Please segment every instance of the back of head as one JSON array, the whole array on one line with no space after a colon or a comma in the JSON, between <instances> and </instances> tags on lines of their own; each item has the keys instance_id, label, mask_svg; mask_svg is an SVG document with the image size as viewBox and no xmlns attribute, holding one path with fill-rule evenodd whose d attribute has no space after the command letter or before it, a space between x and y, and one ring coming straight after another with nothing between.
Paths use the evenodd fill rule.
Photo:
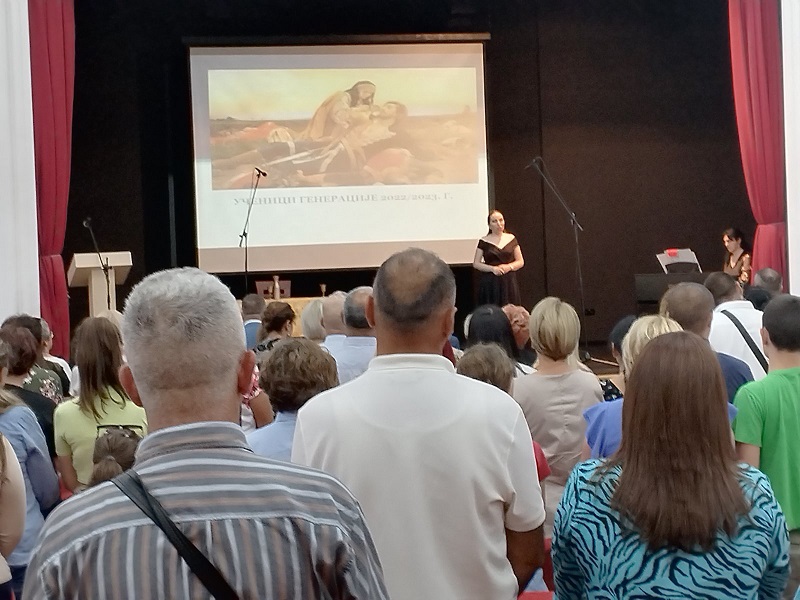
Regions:
<instances>
[{"instance_id":1,"label":"back of head","mask_svg":"<svg viewBox=\"0 0 800 600\"><path fill-rule=\"evenodd\" d=\"M621 356L622 354L622 343L624 339L637 317L634 315L627 315L617 322L612 329L609 335L609 346Z\"/></svg>"},{"instance_id":2,"label":"back of head","mask_svg":"<svg viewBox=\"0 0 800 600\"><path fill-rule=\"evenodd\" d=\"M768 332L770 344L779 350L791 352L800 352L800 297L787 294L777 296L769 302L764 311L763 318L763 327Z\"/></svg>"},{"instance_id":3,"label":"back of head","mask_svg":"<svg viewBox=\"0 0 800 600\"><path fill-rule=\"evenodd\" d=\"M99 418L99 413L95 402L95 398L108 399L108 388L115 390L121 397L125 396L119 378L119 370L122 364L121 340L119 330L110 320L100 317L91 317L84 320L77 328L74 335L75 361L79 372L81 385L79 403L84 411Z\"/></svg>"},{"instance_id":4,"label":"back of head","mask_svg":"<svg viewBox=\"0 0 800 600\"><path fill-rule=\"evenodd\" d=\"M366 308L369 297L372 295L373 289L369 286L361 286L350 291L346 296L343 307L343 320L345 325L348 330L355 330L368 331L372 329L366 317Z\"/></svg>"},{"instance_id":5,"label":"back of head","mask_svg":"<svg viewBox=\"0 0 800 600\"><path fill-rule=\"evenodd\" d=\"M221 395L229 395L236 389L237 369L245 350L245 337L238 305L230 291L215 277L195 268L182 268L161 271L148 276L134 288L126 301L122 329L127 361L143 401L150 395L171 390L198 390L198 398L219 400Z\"/></svg>"},{"instance_id":6,"label":"back of head","mask_svg":"<svg viewBox=\"0 0 800 600\"><path fill-rule=\"evenodd\" d=\"M89 485L91 487L110 480L131 468L135 460L135 453L141 438L131 430L123 428L111 428L94 442L93 462L94 466Z\"/></svg>"},{"instance_id":7,"label":"back of head","mask_svg":"<svg viewBox=\"0 0 800 600\"><path fill-rule=\"evenodd\" d=\"M448 265L432 252L417 248L410 248L393 255L382 264L377 273L373 288L373 294L376 316L381 316L388 327L395 331L406 333L418 332L440 310L453 308L455 302L456 286L454 275Z\"/></svg>"},{"instance_id":8,"label":"back of head","mask_svg":"<svg viewBox=\"0 0 800 600\"><path fill-rule=\"evenodd\" d=\"M336 363L333 357L316 343L310 340L301 338L291 338L277 342L261 364L260 383L275 410L279 412L296 411L312 397L337 385L338 379Z\"/></svg>"},{"instance_id":9,"label":"back of head","mask_svg":"<svg viewBox=\"0 0 800 600\"><path fill-rule=\"evenodd\" d=\"M763 311L769 302L773 299L774 295L765 289L755 286L748 286L746 290L744 290L744 298L752 304L756 310Z\"/></svg>"},{"instance_id":10,"label":"back of head","mask_svg":"<svg viewBox=\"0 0 800 600\"><path fill-rule=\"evenodd\" d=\"M52 332L48 323L44 319L40 319L40 321L42 332L42 340L45 342L50 342L52 339Z\"/></svg>"},{"instance_id":11,"label":"back of head","mask_svg":"<svg viewBox=\"0 0 800 600\"><path fill-rule=\"evenodd\" d=\"M301 325L303 336L308 339L313 341L320 342L324 340L326 333L322 325L322 310L323 302L322 298L315 298L308 303L303 309L300 316Z\"/></svg>"},{"instance_id":12,"label":"back of head","mask_svg":"<svg viewBox=\"0 0 800 600\"><path fill-rule=\"evenodd\" d=\"M546 297L536 304L532 310L529 324L532 346L537 353L553 360L565 360L573 353L579 342L580 332L580 321L574 308L569 304L556 297Z\"/></svg>"},{"instance_id":13,"label":"back of head","mask_svg":"<svg viewBox=\"0 0 800 600\"><path fill-rule=\"evenodd\" d=\"M737 299L741 297L741 289L735 279L726 273L720 272L713 272L705 279L704 286L712 293L716 306L724 302Z\"/></svg>"},{"instance_id":14,"label":"back of head","mask_svg":"<svg viewBox=\"0 0 800 600\"><path fill-rule=\"evenodd\" d=\"M3 329L0 327L0 414L6 411L9 407L19 405L20 402L14 394L8 391L4 390L4 376L6 372L11 364L13 357L13 351L9 343L3 339Z\"/></svg>"},{"instance_id":15,"label":"back of head","mask_svg":"<svg viewBox=\"0 0 800 600\"><path fill-rule=\"evenodd\" d=\"M120 331L121 331L122 320L123 316L118 310L110 309L100 312L97 317L106 319L110 322Z\"/></svg>"},{"instance_id":16,"label":"back of head","mask_svg":"<svg viewBox=\"0 0 800 600\"><path fill-rule=\"evenodd\" d=\"M510 393L516 366L505 350L499 345L495 343L477 343L466 350L457 364L457 373L495 386L507 393Z\"/></svg>"},{"instance_id":17,"label":"back of head","mask_svg":"<svg viewBox=\"0 0 800 600\"><path fill-rule=\"evenodd\" d=\"M486 304L477 308L471 315L466 343L467 349L477 344L487 344L491 343L499 345L506 353L508 357L516 361L519 355L519 350L514 337L511 323L503 310L499 306Z\"/></svg>"},{"instance_id":18,"label":"back of head","mask_svg":"<svg viewBox=\"0 0 800 600\"><path fill-rule=\"evenodd\" d=\"M341 291L337 291L322 299L322 319L323 327L327 335L344 334L345 332L343 317L344 302L346 297L345 293Z\"/></svg>"},{"instance_id":19,"label":"back of head","mask_svg":"<svg viewBox=\"0 0 800 600\"><path fill-rule=\"evenodd\" d=\"M0 327L0 341L7 343L8 353L5 359L5 364L1 365L6 367L10 375L15 376L19 376L27 374L34 365L37 359L37 353L38 347L35 339L28 329L12 324Z\"/></svg>"},{"instance_id":20,"label":"back of head","mask_svg":"<svg viewBox=\"0 0 800 600\"><path fill-rule=\"evenodd\" d=\"M641 317L634 322L622 343L623 371L627 379L639 355L648 343L655 338L663 334L682 331L681 326L673 319L660 315L650 315Z\"/></svg>"},{"instance_id":21,"label":"back of head","mask_svg":"<svg viewBox=\"0 0 800 600\"><path fill-rule=\"evenodd\" d=\"M725 383L716 356L706 341L691 332L671 332L653 339L642 351L627 381L624 401L621 446L608 468L621 464L622 472L612 498L612 505L652 549L668 547L692 551L698 546L706 550L712 548L720 528L731 536L736 530L738 516L747 513L748 507L739 484L739 471L731 440Z\"/></svg>"},{"instance_id":22,"label":"back of head","mask_svg":"<svg viewBox=\"0 0 800 600\"><path fill-rule=\"evenodd\" d=\"M512 330L516 343L519 348L523 348L530 340L529 327L530 313L524 307L507 303L502 309L511 324Z\"/></svg>"},{"instance_id":23,"label":"back of head","mask_svg":"<svg viewBox=\"0 0 800 600\"><path fill-rule=\"evenodd\" d=\"M683 282L669 288L662 297L660 305L660 314L673 319L686 331L690 331L702 337L706 337L713 313L715 302L713 295L706 287L698 283L688 282Z\"/></svg>"},{"instance_id":24,"label":"back of head","mask_svg":"<svg viewBox=\"0 0 800 600\"><path fill-rule=\"evenodd\" d=\"M772 268L766 267L768 268L763 268L756 272L753 279L753 285L763 289L774 295L781 294L783 287L782 275Z\"/></svg>"},{"instance_id":25,"label":"back of head","mask_svg":"<svg viewBox=\"0 0 800 600\"><path fill-rule=\"evenodd\" d=\"M271 333L279 332L285 327L287 323L293 323L297 315L288 303L281 301L272 301L265 306L261 316L261 325L257 337L258 342L265 340Z\"/></svg>"},{"instance_id":26,"label":"back of head","mask_svg":"<svg viewBox=\"0 0 800 600\"><path fill-rule=\"evenodd\" d=\"M242 300L241 310L242 314L245 319L259 319L266 305L266 301L262 295L253 293L245 295Z\"/></svg>"},{"instance_id":27,"label":"back of head","mask_svg":"<svg viewBox=\"0 0 800 600\"><path fill-rule=\"evenodd\" d=\"M26 314L18 314L7 318L1 325L3 327L7 326L21 327L28 330L33 336L38 347L42 344L43 340L42 322L39 318Z\"/></svg>"}]
</instances>

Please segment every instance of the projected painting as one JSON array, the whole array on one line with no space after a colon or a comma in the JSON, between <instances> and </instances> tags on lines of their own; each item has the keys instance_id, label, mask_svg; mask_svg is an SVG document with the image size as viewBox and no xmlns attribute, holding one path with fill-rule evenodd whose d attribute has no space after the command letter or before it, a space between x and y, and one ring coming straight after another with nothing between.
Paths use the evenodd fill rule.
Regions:
<instances>
[{"instance_id":1,"label":"projected painting","mask_svg":"<svg viewBox=\"0 0 800 600\"><path fill-rule=\"evenodd\" d=\"M258 185L265 188L441 184L471 184L479 181L479 157L484 155L482 125L483 114L478 112L476 69L456 67L422 68L209 70L208 91L210 130L211 185L214 190L250 189L255 166L269 173Z\"/></svg>"}]
</instances>

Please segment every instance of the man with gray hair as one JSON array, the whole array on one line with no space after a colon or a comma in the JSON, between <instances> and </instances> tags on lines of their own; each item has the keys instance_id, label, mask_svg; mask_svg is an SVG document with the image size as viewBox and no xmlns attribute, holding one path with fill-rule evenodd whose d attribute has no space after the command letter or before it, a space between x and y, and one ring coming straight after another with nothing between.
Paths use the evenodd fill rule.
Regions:
<instances>
[{"instance_id":1,"label":"man with gray hair","mask_svg":"<svg viewBox=\"0 0 800 600\"><path fill-rule=\"evenodd\" d=\"M121 381L134 402L146 408L150 433L139 445L133 470L141 481L142 504L137 504L115 484L137 483L123 476L85 491L59 507L49 516L28 570L24 596L30 598L154 598L187 599L213 596L231 598L387 598L377 555L356 499L335 479L327 475L254 455L238 425L240 397L249 390L255 358L247 348L236 300L219 280L195 268L166 270L149 276L134 288L127 300L122 329L128 362L121 370ZM139 507L148 504L165 509L168 518L207 561L199 567L184 563L174 543ZM216 583L208 580L216 572Z\"/></svg>"},{"instance_id":2,"label":"man with gray hair","mask_svg":"<svg viewBox=\"0 0 800 600\"><path fill-rule=\"evenodd\" d=\"M346 332L343 320L343 311L346 294L342 291L336 291L328 296L323 298L322 305L322 325L326 335L322 345L325 348L335 357L335 353L344 341Z\"/></svg>"},{"instance_id":3,"label":"man with gray hair","mask_svg":"<svg viewBox=\"0 0 800 600\"><path fill-rule=\"evenodd\" d=\"M377 336L377 354L364 374L348 384L315 396L299 412L292 452L293 461L319 468L341 479L358 498L370 524L385 571L387 586L393 600L418 600L422 598L471 598L513 600L523 588L544 559L542 527L545 516L530 433L521 409L508 394L492 386L456 374L452 363L440 353L454 325L456 285L451 269L435 255L422 249L409 249L391 256L378 270L372 295L367 297L366 316Z\"/></svg>"},{"instance_id":4,"label":"man with gray hair","mask_svg":"<svg viewBox=\"0 0 800 600\"><path fill-rule=\"evenodd\" d=\"M363 374L376 352L376 342L373 329L366 317L366 308L368 300L372 294L372 286L361 286L350 291L345 298L343 306L343 320L345 328L345 337L340 346L329 350L336 361L340 385L348 382Z\"/></svg>"}]
</instances>

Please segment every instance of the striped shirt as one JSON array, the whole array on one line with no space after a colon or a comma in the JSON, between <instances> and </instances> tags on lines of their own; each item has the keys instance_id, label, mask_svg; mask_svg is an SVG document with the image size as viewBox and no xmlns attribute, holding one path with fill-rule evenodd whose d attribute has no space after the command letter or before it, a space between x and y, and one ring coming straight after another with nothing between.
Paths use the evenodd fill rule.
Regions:
<instances>
[{"instance_id":1,"label":"striped shirt","mask_svg":"<svg viewBox=\"0 0 800 600\"><path fill-rule=\"evenodd\" d=\"M148 435L138 447L135 469L150 492L159 500L185 535L215 564L241 598L302 599L331 598L379 599L388 598L375 548L358 503L342 484L332 477L313 470L253 455L241 430L235 424L214 422L167 428ZM207 598L211 597L158 527L109 481L78 495L58 507L47 521L27 572L24 593L25 598L172 599Z\"/></svg>"}]
</instances>

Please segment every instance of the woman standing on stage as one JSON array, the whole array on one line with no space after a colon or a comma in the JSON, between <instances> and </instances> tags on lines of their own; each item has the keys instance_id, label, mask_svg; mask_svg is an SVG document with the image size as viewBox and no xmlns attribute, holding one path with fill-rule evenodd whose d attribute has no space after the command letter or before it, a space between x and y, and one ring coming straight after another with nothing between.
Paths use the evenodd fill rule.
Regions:
<instances>
[{"instance_id":1,"label":"woman standing on stage","mask_svg":"<svg viewBox=\"0 0 800 600\"><path fill-rule=\"evenodd\" d=\"M746 241L741 231L736 228L728 228L723 233L723 242L726 248L726 258L723 267L723 272L735 278L743 285L750 283L751 267L751 257L749 245Z\"/></svg>"},{"instance_id":2,"label":"woman standing on stage","mask_svg":"<svg viewBox=\"0 0 800 600\"><path fill-rule=\"evenodd\" d=\"M486 236L479 239L472 267L481 272L478 295L478 305L491 304L502 306L509 304L521 304L519 290L515 272L524 267L524 260L517 240L514 235L505 231L505 223L503 215L500 211L494 210L489 213L488 220L489 230Z\"/></svg>"}]
</instances>

